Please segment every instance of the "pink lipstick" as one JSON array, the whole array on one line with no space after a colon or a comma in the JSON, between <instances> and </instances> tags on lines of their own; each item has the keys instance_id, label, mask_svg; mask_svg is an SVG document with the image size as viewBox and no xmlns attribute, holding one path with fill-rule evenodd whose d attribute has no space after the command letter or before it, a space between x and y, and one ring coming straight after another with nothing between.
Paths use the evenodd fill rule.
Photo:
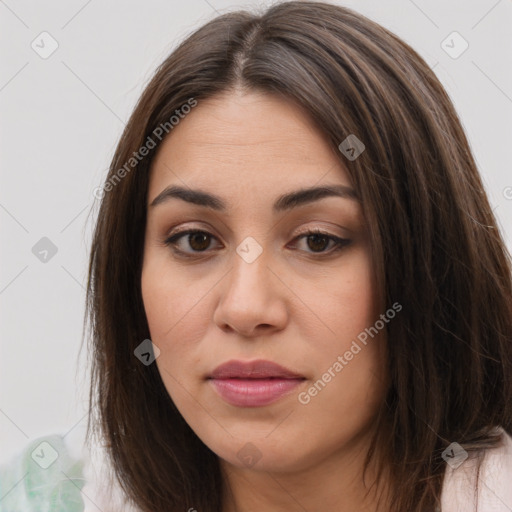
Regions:
<instances>
[{"instance_id":1,"label":"pink lipstick","mask_svg":"<svg viewBox=\"0 0 512 512\"><path fill-rule=\"evenodd\" d=\"M273 362L262 360L257 360L248 362L232 360L219 366L209 375L208 379L222 398L231 405L242 407L256 407L268 405L288 394L305 380L305 377L289 370Z\"/></svg>"}]
</instances>

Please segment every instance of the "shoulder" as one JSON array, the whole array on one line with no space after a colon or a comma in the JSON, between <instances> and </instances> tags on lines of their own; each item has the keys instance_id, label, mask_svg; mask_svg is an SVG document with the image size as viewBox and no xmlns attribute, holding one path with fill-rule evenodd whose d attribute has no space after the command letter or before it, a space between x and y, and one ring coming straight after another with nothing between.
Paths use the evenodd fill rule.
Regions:
<instances>
[{"instance_id":1,"label":"shoulder","mask_svg":"<svg viewBox=\"0 0 512 512\"><path fill-rule=\"evenodd\" d=\"M497 447L487 450L483 456L479 473L477 472L478 464L476 458L468 458L459 467L451 467L449 463L446 469L441 500L441 512L512 512L512 437L502 430L501 442Z\"/></svg>"}]
</instances>

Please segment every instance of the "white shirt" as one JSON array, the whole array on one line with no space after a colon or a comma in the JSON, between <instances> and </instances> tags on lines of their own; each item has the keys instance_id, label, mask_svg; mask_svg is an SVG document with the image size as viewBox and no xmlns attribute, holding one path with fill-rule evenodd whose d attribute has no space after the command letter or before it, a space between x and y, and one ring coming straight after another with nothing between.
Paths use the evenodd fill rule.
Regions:
<instances>
[{"instance_id":1,"label":"white shirt","mask_svg":"<svg viewBox=\"0 0 512 512\"><path fill-rule=\"evenodd\" d=\"M480 471L477 496L475 496L476 490L476 461L470 457L455 470L447 464L441 502L442 512L512 512L512 437L503 432L501 445L493 449L488 450L484 457Z\"/></svg>"}]
</instances>

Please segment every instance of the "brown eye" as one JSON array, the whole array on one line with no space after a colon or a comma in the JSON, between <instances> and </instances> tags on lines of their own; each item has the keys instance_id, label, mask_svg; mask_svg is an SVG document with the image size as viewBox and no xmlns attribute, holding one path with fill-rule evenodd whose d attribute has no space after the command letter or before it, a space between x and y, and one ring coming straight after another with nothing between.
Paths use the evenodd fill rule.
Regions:
<instances>
[{"instance_id":1,"label":"brown eye","mask_svg":"<svg viewBox=\"0 0 512 512\"><path fill-rule=\"evenodd\" d=\"M211 240L216 237L205 231L191 229L176 233L165 240L163 245L171 246L174 251L180 254L183 254L187 256L192 256L196 253L205 252L211 244Z\"/></svg>"},{"instance_id":2,"label":"brown eye","mask_svg":"<svg viewBox=\"0 0 512 512\"><path fill-rule=\"evenodd\" d=\"M209 235L203 232L197 232L193 233L189 233L188 238L190 247L196 251L202 251L208 248L210 244Z\"/></svg>"},{"instance_id":3,"label":"brown eye","mask_svg":"<svg viewBox=\"0 0 512 512\"><path fill-rule=\"evenodd\" d=\"M341 238L331 234L316 229L308 231L297 237L295 240L300 240L305 239L305 252L314 253L321 255L327 255L336 251L342 250L346 246L350 245L351 240ZM331 247L328 246L332 243Z\"/></svg>"},{"instance_id":4,"label":"brown eye","mask_svg":"<svg viewBox=\"0 0 512 512\"><path fill-rule=\"evenodd\" d=\"M308 247L314 251L312 252L322 252L329 244L329 236L322 234L312 234L307 237Z\"/></svg>"}]
</instances>

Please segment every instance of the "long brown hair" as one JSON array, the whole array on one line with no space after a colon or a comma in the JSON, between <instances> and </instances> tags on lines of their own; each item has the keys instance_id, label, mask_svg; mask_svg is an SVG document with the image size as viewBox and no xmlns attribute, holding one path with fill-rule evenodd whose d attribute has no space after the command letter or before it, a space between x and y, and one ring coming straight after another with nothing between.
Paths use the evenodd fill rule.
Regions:
<instances>
[{"instance_id":1,"label":"long brown hair","mask_svg":"<svg viewBox=\"0 0 512 512\"><path fill-rule=\"evenodd\" d=\"M446 465L440 454L454 440L472 454L497 444L496 426L512 434L512 298L511 263L459 118L445 90L424 60L409 46L386 29L350 9L321 2L293 1L274 5L262 13L236 12L220 15L193 33L162 63L144 91L120 139L106 180L91 246L86 312L91 322L92 359L91 404L87 433L89 443L94 433L106 442L112 467L124 491L143 511L196 509L206 512L220 512L223 501L221 476L217 456L204 445L180 415L164 387L156 365L144 366L134 355L135 348L150 336L141 295L141 273L150 165L160 142L154 131L163 124L170 134L169 119L185 104L237 88L288 97L301 107L338 153L360 198L371 237L373 264L386 305L398 302L404 307L396 319L388 324L390 390L378 419L379 425L368 452L367 462L385 445L392 478L392 510L414 512L433 510L438 504ZM365 143L365 151L355 160L348 159L336 148L351 133ZM151 137L157 147L127 167L127 163Z\"/></svg>"}]
</instances>

